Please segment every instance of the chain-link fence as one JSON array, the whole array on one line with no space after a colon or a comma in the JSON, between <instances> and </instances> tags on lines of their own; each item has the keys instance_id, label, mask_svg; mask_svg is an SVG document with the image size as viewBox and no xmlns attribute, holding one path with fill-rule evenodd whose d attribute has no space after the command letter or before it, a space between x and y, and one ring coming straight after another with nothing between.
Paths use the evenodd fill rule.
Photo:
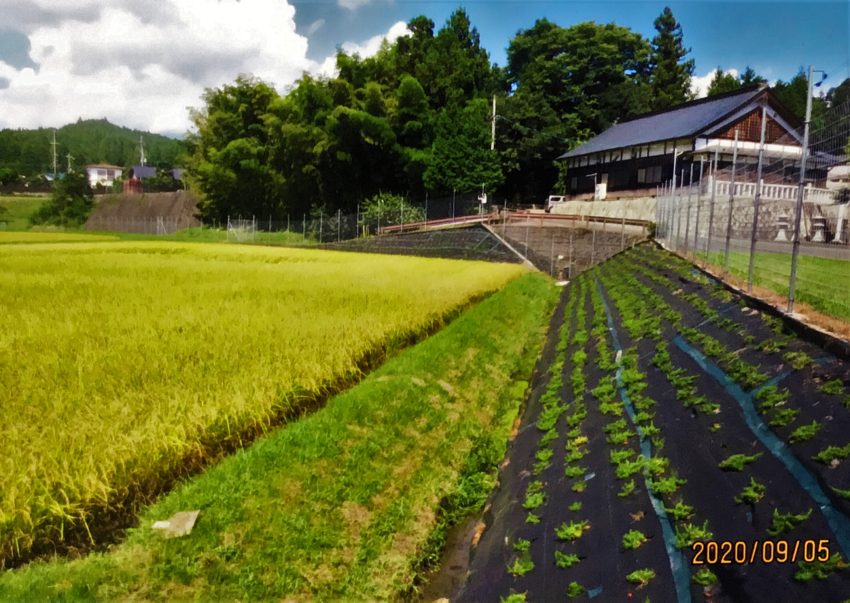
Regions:
<instances>
[{"instance_id":1,"label":"chain-link fence","mask_svg":"<svg viewBox=\"0 0 850 603\"><path fill-rule=\"evenodd\" d=\"M674 179L659 187L656 238L669 248L715 270L721 276L783 303L790 312L799 301L829 315L850 321L850 157L850 102L831 107L811 122L808 145L804 145L805 128L790 133L780 130L777 123L782 118L766 107L744 120L726 137L699 141L694 152L680 156Z\"/></svg>"}]
</instances>

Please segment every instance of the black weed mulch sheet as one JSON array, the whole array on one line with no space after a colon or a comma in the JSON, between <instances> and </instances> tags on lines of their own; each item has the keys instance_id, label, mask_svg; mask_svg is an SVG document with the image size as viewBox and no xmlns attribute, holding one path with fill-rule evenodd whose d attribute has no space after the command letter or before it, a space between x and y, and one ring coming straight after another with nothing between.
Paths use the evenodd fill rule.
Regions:
<instances>
[{"instance_id":1,"label":"black weed mulch sheet","mask_svg":"<svg viewBox=\"0 0 850 603\"><path fill-rule=\"evenodd\" d=\"M541 378L534 390L485 519L487 528L473 554L469 577L457 599L464 601L496 601L512 596L530 601L575 600L628 601L843 601L850 598L850 571L842 564L850 551L850 396L850 363L784 330L781 322L754 309L681 261L646 245L618 256L570 284L561 307L556 314L538 371ZM637 356L637 368L645 377L643 396L654 401L652 423L657 429L651 454L670 460L663 477L676 476L684 480L674 493L655 496L660 505L653 507L647 470L619 479L610 453L638 456L642 442L635 432L628 441L611 444L612 422L629 417L603 414L593 388L612 380L613 372L597 354L602 339L600 301L607 305L622 349ZM626 310L615 283L626 280L658 309L666 305L678 311L681 321L661 320L662 336L674 367L692 376L697 395L718 406L697 409L682 402L667 375L653 364L657 340L630 338L620 310ZM738 384L722 362L683 335L689 327L711 335L728 353L759 370L758 384ZM545 372L559 356L564 359L559 393L564 409L549 437L537 426L550 376ZM711 538L704 543L675 547L673 535L689 523L708 528ZM583 364L584 393L573 395L574 354L579 347L588 354ZM647 538L638 548L626 550L623 536L634 529ZM741 500L741 491L755 482L762 497L752 504ZM740 470L718 466L735 454L751 457ZM577 539L558 538L557 529L566 525L583 526ZM666 511L680 503L693 507L690 517L678 519ZM602 352L614 355L616 347L608 330ZM568 332L566 349L556 350L560 329ZM586 455L577 460L566 456L577 449L577 437ZM542 449L553 450L549 463L540 463ZM573 341L580 329L588 333L587 343ZM537 490L544 492L542 501L528 496ZM705 302L699 307L690 293Z\"/></svg>"}]
</instances>

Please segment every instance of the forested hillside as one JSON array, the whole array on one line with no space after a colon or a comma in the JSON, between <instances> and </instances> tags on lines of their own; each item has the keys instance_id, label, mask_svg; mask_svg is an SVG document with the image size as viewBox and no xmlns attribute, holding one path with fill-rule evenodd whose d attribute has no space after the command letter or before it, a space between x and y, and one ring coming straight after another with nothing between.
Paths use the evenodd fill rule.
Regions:
<instances>
[{"instance_id":1,"label":"forested hillside","mask_svg":"<svg viewBox=\"0 0 850 603\"><path fill-rule=\"evenodd\" d=\"M155 165L161 163L173 166L183 148L183 142L163 136L117 126L102 118L101 120L79 120L75 123L56 129L57 154L60 172L64 172L67 165L67 153L72 156L73 165L78 167L90 163L102 162L124 166L139 162L139 137L144 136L144 147L148 165ZM23 176L31 176L52 171L52 142L54 130L50 128L41 128L33 130L0 130L0 169L5 168Z\"/></svg>"}]
</instances>

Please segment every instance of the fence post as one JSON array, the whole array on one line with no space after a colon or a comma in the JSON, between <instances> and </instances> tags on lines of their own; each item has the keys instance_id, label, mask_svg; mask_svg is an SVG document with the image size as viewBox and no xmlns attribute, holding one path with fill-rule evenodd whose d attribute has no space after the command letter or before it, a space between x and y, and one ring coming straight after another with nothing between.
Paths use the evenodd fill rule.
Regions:
<instances>
[{"instance_id":1,"label":"fence post","mask_svg":"<svg viewBox=\"0 0 850 603\"><path fill-rule=\"evenodd\" d=\"M341 209L338 209L337 218L337 229L338 233L337 242L340 242L341 232Z\"/></svg>"},{"instance_id":2,"label":"fence post","mask_svg":"<svg viewBox=\"0 0 850 603\"><path fill-rule=\"evenodd\" d=\"M686 219L686 223L684 245L684 253L687 257L689 250L690 221L693 187L693 171L694 165L692 160L690 166L688 195L687 200Z\"/></svg>"},{"instance_id":3,"label":"fence post","mask_svg":"<svg viewBox=\"0 0 850 603\"><path fill-rule=\"evenodd\" d=\"M529 227L530 221L528 217L529 216L526 216L526 220L525 241L525 254L524 254L527 260L528 254L528 249Z\"/></svg>"},{"instance_id":4,"label":"fence post","mask_svg":"<svg viewBox=\"0 0 850 603\"><path fill-rule=\"evenodd\" d=\"M789 292L787 309L788 313L792 313L794 309L797 269L800 241L806 166L808 158L808 147L811 112L813 75L814 71L810 64L808 74L808 90L803 143L802 148L800 174L795 213L796 217L792 242L792 248L791 269L789 281Z\"/></svg>"},{"instance_id":5,"label":"fence post","mask_svg":"<svg viewBox=\"0 0 850 603\"><path fill-rule=\"evenodd\" d=\"M550 277L554 277L554 232L551 233L550 257Z\"/></svg>"},{"instance_id":6,"label":"fence post","mask_svg":"<svg viewBox=\"0 0 850 603\"><path fill-rule=\"evenodd\" d=\"M592 230L592 245L591 256L590 267L593 267L595 260L596 233L596 229L594 227Z\"/></svg>"},{"instance_id":7,"label":"fence post","mask_svg":"<svg viewBox=\"0 0 850 603\"><path fill-rule=\"evenodd\" d=\"M273 216L269 215L269 225L268 232L271 233L272 229L272 217Z\"/></svg>"},{"instance_id":8,"label":"fence post","mask_svg":"<svg viewBox=\"0 0 850 603\"><path fill-rule=\"evenodd\" d=\"M319 243L323 242L323 212L324 211L320 210L320 214L319 235Z\"/></svg>"},{"instance_id":9,"label":"fence post","mask_svg":"<svg viewBox=\"0 0 850 603\"><path fill-rule=\"evenodd\" d=\"M728 213L724 256L723 277L727 277L729 270L729 261L732 227L732 222L734 199L734 193L736 177L736 170L738 135L738 130L736 127L733 148L733 153L731 177Z\"/></svg>"},{"instance_id":10,"label":"fence post","mask_svg":"<svg viewBox=\"0 0 850 603\"><path fill-rule=\"evenodd\" d=\"M762 107L761 123L760 144L759 149L756 182L756 188L753 205L753 215L751 237L748 265L748 282L747 280L748 293L752 293L752 289L754 276L754 264L758 232L759 211L761 194L762 182L763 159L766 134L766 106Z\"/></svg>"},{"instance_id":11,"label":"fence post","mask_svg":"<svg viewBox=\"0 0 850 603\"><path fill-rule=\"evenodd\" d=\"M404 223L404 217L403 213L404 207L404 203L403 200L400 206L400 232L403 233Z\"/></svg>"},{"instance_id":12,"label":"fence post","mask_svg":"<svg viewBox=\"0 0 850 603\"><path fill-rule=\"evenodd\" d=\"M700 165L698 186L697 193L697 204L694 231L694 237L692 249L692 256L694 261L696 261L698 248L698 237L700 224L701 204L702 188L704 169L704 157L700 156Z\"/></svg>"},{"instance_id":13,"label":"fence post","mask_svg":"<svg viewBox=\"0 0 850 603\"><path fill-rule=\"evenodd\" d=\"M623 205L622 212L621 235L621 252L625 247L625 223L626 219L625 215L626 211L625 205Z\"/></svg>"},{"instance_id":14,"label":"fence post","mask_svg":"<svg viewBox=\"0 0 850 603\"><path fill-rule=\"evenodd\" d=\"M302 214L302 236L305 240L306 238L306 214Z\"/></svg>"},{"instance_id":15,"label":"fence post","mask_svg":"<svg viewBox=\"0 0 850 603\"><path fill-rule=\"evenodd\" d=\"M719 158L719 144L715 151L714 164L712 170L712 188L710 200L710 207L706 247L706 253L704 263L704 267L707 266L710 252L711 239L713 234L713 224L715 209L718 162Z\"/></svg>"},{"instance_id":16,"label":"fence post","mask_svg":"<svg viewBox=\"0 0 850 603\"><path fill-rule=\"evenodd\" d=\"M674 202L676 214L676 224L675 247L675 251L679 251L681 236L681 201L679 200L681 197L681 191L683 187L684 168L680 168L679 186L677 190L678 198L674 199Z\"/></svg>"},{"instance_id":17,"label":"fence post","mask_svg":"<svg viewBox=\"0 0 850 603\"><path fill-rule=\"evenodd\" d=\"M455 200L456 190L457 189L453 188L452 205L452 209L451 214L452 222L454 222L455 216Z\"/></svg>"},{"instance_id":18,"label":"fence post","mask_svg":"<svg viewBox=\"0 0 850 603\"><path fill-rule=\"evenodd\" d=\"M287 224L286 231L289 232L290 230L290 215L288 212L287 217Z\"/></svg>"},{"instance_id":19,"label":"fence post","mask_svg":"<svg viewBox=\"0 0 850 603\"><path fill-rule=\"evenodd\" d=\"M568 272L568 280L572 280L573 251L573 233L571 228L569 239Z\"/></svg>"},{"instance_id":20,"label":"fence post","mask_svg":"<svg viewBox=\"0 0 850 603\"><path fill-rule=\"evenodd\" d=\"M355 238L359 238L360 236L360 227L359 223L360 217L360 206L359 201L356 206L355 233Z\"/></svg>"}]
</instances>

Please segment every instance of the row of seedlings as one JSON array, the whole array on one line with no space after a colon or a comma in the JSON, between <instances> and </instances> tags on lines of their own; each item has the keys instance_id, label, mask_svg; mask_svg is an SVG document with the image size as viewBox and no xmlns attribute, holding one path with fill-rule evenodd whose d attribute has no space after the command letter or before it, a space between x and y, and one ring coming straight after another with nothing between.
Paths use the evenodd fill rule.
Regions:
<instances>
[{"instance_id":1,"label":"row of seedlings","mask_svg":"<svg viewBox=\"0 0 850 603\"><path fill-rule=\"evenodd\" d=\"M746 381L750 388L766 379L756 368L739 359L730 358L730 352L714 338L696 329L682 326L682 316L669 306L661 296L627 274L640 267L628 261L618 283L628 283L625 294L637 292L643 302L668 319L675 328L702 346L704 351L718 360L718 364L730 369L730 373ZM712 412L719 412L719 405L706 403L704 396L699 396L693 384L693 377L680 368L673 368L668 352L659 349L654 358L654 364L666 374L677 391L678 398L695 409L706 409ZM800 513L784 512L774 508L766 534L774 538L787 534L811 517L811 508ZM827 561L808 564L802 561L795 577L803 581L816 577L824 577L832 570L841 568L843 564L840 555L834 554ZM735 498L735 502L752 506L764 497L765 485L750 477L749 481ZM742 471L746 466L759 458L761 454L748 455L739 453L730 455L719 463L718 467L724 471ZM712 431L720 430L720 421L712 423ZM795 430L792 434L794 441L799 431ZM774 391L766 387L765 392Z\"/></svg>"}]
</instances>

